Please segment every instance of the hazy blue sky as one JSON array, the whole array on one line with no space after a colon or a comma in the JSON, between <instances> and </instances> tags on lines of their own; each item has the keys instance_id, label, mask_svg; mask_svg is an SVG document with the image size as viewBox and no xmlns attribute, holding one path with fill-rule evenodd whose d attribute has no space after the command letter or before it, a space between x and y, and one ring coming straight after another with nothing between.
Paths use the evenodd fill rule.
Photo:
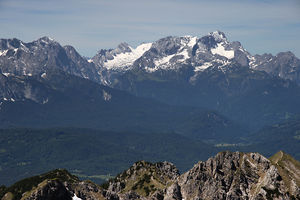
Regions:
<instances>
[{"instance_id":1,"label":"hazy blue sky","mask_svg":"<svg viewBox=\"0 0 300 200\"><path fill-rule=\"evenodd\" d=\"M69 44L75 47L83 56L93 56L100 48L114 48L121 42L125 41L133 46L143 42L153 41L169 35L178 36L187 35L202 36L214 30L222 30L230 41L237 40L241 42L245 48L253 54L267 52L275 54L281 51L291 50L300 58L300 0L294 0L209 0L205 1L197 0L0 0L0 38L11 38L15 37L27 42L31 41L43 36L50 36L63 45Z\"/></svg>"}]
</instances>

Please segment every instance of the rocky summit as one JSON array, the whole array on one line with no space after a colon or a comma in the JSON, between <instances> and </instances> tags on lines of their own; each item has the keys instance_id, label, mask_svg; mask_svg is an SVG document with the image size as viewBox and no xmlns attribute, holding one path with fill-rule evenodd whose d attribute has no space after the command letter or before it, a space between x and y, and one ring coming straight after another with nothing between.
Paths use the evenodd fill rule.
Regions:
<instances>
[{"instance_id":1,"label":"rocky summit","mask_svg":"<svg viewBox=\"0 0 300 200\"><path fill-rule=\"evenodd\" d=\"M226 200L241 199L245 200L272 199L300 199L300 163L288 155L281 151L268 159L258 153L252 153L230 152L221 152L204 162L200 161L190 170L180 175L176 167L172 164L168 162L151 163L143 161L136 162L132 167L100 186L88 181L80 181L77 177L70 174L65 170L56 170L37 176L25 179L16 183L8 188L4 186L0 187L0 196L2 200L15 199L39 200L50 199L66 199L81 200L79 199L122 200L138 199L147 200L179 200L222 199Z\"/></svg>"}]
</instances>

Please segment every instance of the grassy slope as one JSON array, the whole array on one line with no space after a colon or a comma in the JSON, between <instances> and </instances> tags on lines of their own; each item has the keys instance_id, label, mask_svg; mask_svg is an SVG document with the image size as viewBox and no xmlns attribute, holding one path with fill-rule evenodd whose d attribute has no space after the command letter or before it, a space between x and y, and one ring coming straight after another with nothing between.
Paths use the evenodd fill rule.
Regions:
<instances>
[{"instance_id":1,"label":"grassy slope","mask_svg":"<svg viewBox=\"0 0 300 200\"><path fill-rule=\"evenodd\" d=\"M289 187L289 188L290 193L292 189L294 184L295 184L299 187L300 187L300 162L296 160L291 156L287 154L282 151L279 151L279 152L273 155L270 159L273 165L274 164L276 166L283 180ZM291 180L295 180L295 182L293 183L292 184Z\"/></svg>"}]
</instances>

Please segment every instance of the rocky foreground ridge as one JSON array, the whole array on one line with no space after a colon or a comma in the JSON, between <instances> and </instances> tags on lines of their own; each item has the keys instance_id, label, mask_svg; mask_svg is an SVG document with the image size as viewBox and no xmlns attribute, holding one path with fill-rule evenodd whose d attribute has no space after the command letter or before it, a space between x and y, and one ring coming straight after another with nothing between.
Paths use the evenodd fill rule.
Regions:
<instances>
[{"instance_id":1,"label":"rocky foreground ridge","mask_svg":"<svg viewBox=\"0 0 300 200\"><path fill-rule=\"evenodd\" d=\"M7 188L3 186L0 187L0 197L2 200L15 199L34 200L55 199L59 200L66 199L91 199L124 200L134 199L155 200L180 200L223 199L300 199L300 162L296 161L290 156L281 151L268 159L257 153L226 152L222 152L204 162L200 161L190 170L180 175L178 170L173 164L166 162L162 162L153 164L143 161L136 162L132 167L117 176L103 185L99 186L89 181L80 181L77 177L70 174L65 170L55 170L42 175L22 180Z\"/></svg>"}]
</instances>

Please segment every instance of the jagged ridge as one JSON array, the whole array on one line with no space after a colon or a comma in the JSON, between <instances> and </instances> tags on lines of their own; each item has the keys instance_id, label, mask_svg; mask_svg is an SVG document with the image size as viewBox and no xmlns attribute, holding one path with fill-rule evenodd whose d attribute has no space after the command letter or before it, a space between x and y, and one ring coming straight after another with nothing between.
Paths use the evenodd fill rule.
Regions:
<instances>
[{"instance_id":1,"label":"jagged ridge","mask_svg":"<svg viewBox=\"0 0 300 200\"><path fill-rule=\"evenodd\" d=\"M180 176L175 166L167 162L153 164L143 161L137 162L130 168L100 187L88 181L81 181L64 170L56 170L43 175L23 180L8 188L1 187L0 192L2 199L19 199L22 195L22 199L47 199L51 198L60 199L99 199L118 200L143 199L160 200L223 199L300 199L299 173L300 169L300 163L285 153L279 152L269 159L257 153L225 152L221 152L214 157L210 158L205 162L200 161L190 170Z\"/></svg>"}]
</instances>

